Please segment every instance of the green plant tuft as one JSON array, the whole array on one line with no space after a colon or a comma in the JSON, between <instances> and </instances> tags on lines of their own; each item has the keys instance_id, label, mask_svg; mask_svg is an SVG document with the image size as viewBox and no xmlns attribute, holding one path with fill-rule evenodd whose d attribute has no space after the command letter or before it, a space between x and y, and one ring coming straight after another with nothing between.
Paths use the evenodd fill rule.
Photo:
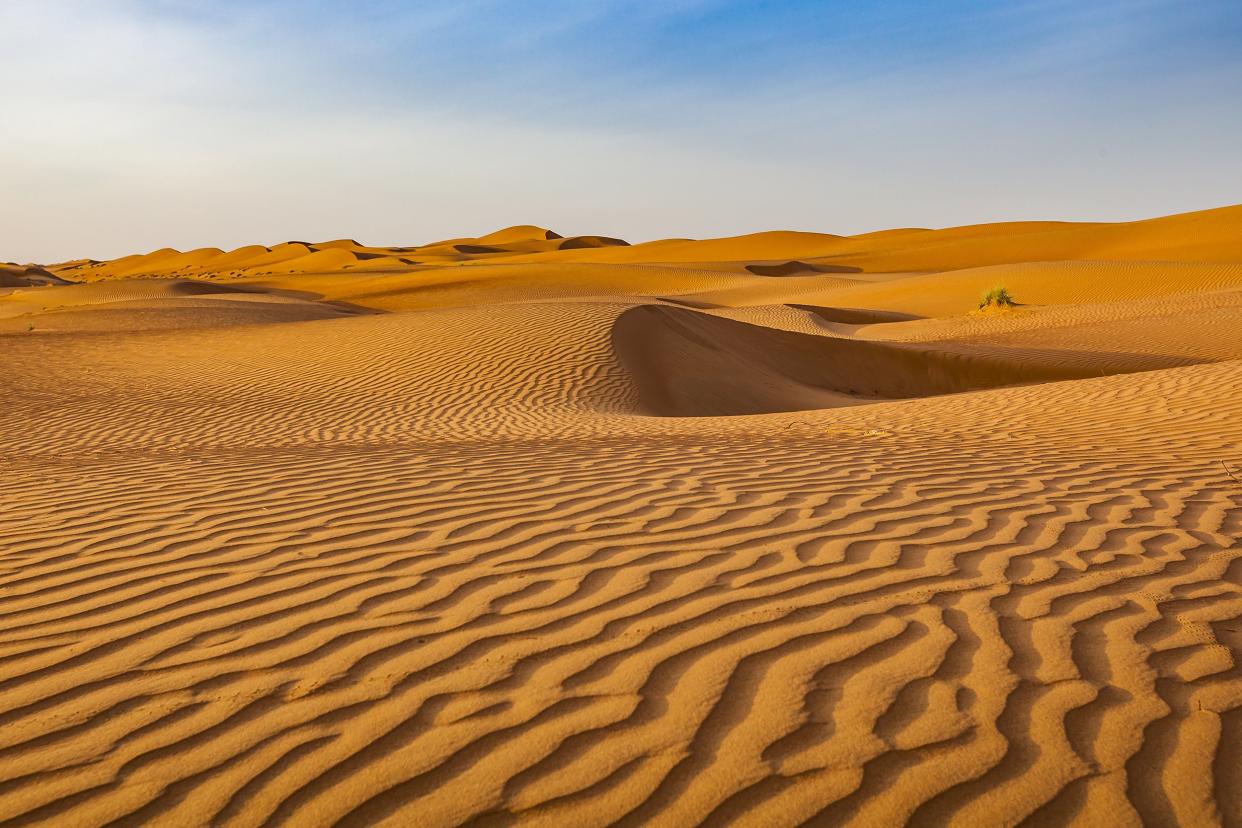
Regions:
<instances>
[{"instance_id":1,"label":"green plant tuft","mask_svg":"<svg viewBox=\"0 0 1242 828\"><path fill-rule=\"evenodd\" d=\"M1016 306L1016 302L1005 286L998 286L993 288L983 295L978 305L979 309L984 309L989 307L1004 308L1011 308Z\"/></svg>"}]
</instances>

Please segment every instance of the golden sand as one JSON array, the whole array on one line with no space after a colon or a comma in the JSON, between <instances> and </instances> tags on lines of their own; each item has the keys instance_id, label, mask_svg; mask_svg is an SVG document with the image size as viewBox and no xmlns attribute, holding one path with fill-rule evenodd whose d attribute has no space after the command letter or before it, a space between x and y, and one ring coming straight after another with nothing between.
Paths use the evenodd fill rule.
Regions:
<instances>
[{"instance_id":1,"label":"golden sand","mask_svg":"<svg viewBox=\"0 0 1242 828\"><path fill-rule=\"evenodd\" d=\"M795 232L629 245L601 235L567 238L531 225L418 247L374 248L347 239L0 268L0 820L13 824L318 825L781 825L1242 824L1242 206L1125 224L1020 223L837 236ZM979 295L1004 284L1020 305L980 312Z\"/></svg>"}]
</instances>

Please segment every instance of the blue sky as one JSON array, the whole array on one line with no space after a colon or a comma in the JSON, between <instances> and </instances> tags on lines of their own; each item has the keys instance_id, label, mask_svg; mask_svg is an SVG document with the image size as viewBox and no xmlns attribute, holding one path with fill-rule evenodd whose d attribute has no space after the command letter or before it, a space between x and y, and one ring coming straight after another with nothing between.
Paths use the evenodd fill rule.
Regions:
<instances>
[{"instance_id":1,"label":"blue sky","mask_svg":"<svg viewBox=\"0 0 1242 828\"><path fill-rule=\"evenodd\" d=\"M165 245L187 247L349 236L375 244L403 244L533 222L567 233L603 233L632 239L729 234L774 228L853 232L896 226L937 226L1016 218L1127 219L1242 202L1242 4L1234 0L1016 0L1012 2L740 2L736 0L537 0L533 2L280 0L5 0L0 6L7 69L0 77L0 260L49 261L78 256L108 257Z\"/></svg>"}]
</instances>

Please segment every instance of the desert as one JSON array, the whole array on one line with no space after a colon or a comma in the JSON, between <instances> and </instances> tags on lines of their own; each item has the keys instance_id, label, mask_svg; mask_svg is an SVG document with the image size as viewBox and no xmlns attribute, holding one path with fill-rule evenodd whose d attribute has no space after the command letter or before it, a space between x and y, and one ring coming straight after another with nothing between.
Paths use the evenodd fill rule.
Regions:
<instances>
[{"instance_id":1,"label":"desert","mask_svg":"<svg viewBox=\"0 0 1242 828\"><path fill-rule=\"evenodd\" d=\"M1242 0L0 0L0 828L1242 828Z\"/></svg>"},{"instance_id":2,"label":"desert","mask_svg":"<svg viewBox=\"0 0 1242 828\"><path fill-rule=\"evenodd\" d=\"M296 241L0 267L0 820L7 825L798 825L1242 825L1242 205L1126 222L1017 222L841 235L797 231L631 243L609 235L565 237L537 225L399 247Z\"/></svg>"}]
</instances>

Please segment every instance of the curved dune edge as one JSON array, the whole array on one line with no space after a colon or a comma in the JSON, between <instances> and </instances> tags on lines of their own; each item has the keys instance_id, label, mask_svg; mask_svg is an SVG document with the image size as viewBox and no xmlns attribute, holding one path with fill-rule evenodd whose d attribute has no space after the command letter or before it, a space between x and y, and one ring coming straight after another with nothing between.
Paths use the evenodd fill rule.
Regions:
<instances>
[{"instance_id":1,"label":"curved dune edge","mask_svg":"<svg viewBox=\"0 0 1242 828\"><path fill-rule=\"evenodd\" d=\"M1186 359L1092 352L1090 358L1053 351L1019 351L966 346L920 346L817 336L759 326L678 307L644 305L627 310L617 319L612 332L612 345L634 379L644 412L667 416L712 416L784 412L942 395L1031 383L1061 381L1188 364ZM875 320L875 315L818 309L820 317Z\"/></svg>"},{"instance_id":2,"label":"curved dune edge","mask_svg":"<svg viewBox=\"0 0 1242 828\"><path fill-rule=\"evenodd\" d=\"M798 233L559 250L562 240L535 225L411 248L367 248L353 240L155 254L48 269L83 284L0 289L0 823L7 825L1242 825L1242 224L1231 209L1121 225L1037 223L840 236ZM747 265L788 261L865 267L853 275L756 276ZM1003 278L1024 306L1002 314L974 314L978 291ZM452 248L475 243L508 250L475 256Z\"/></svg>"}]
</instances>

